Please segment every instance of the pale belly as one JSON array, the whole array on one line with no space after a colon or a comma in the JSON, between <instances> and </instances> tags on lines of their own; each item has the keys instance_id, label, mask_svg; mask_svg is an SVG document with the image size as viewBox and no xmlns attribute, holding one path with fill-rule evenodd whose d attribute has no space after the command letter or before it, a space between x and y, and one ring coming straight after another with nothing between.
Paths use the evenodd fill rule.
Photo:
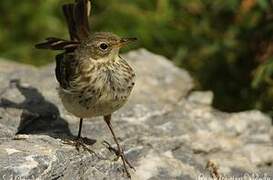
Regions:
<instances>
[{"instance_id":1,"label":"pale belly","mask_svg":"<svg viewBox=\"0 0 273 180\"><path fill-rule=\"evenodd\" d=\"M128 98L129 94L125 97L116 99L110 96L106 95L102 95L95 103L88 106L85 106L79 103L79 99L77 95L73 95L68 93L66 93L61 90L59 90L59 95L66 110L76 116L80 118L89 118L99 116L103 116L111 114L121 108L126 102Z\"/></svg>"},{"instance_id":2,"label":"pale belly","mask_svg":"<svg viewBox=\"0 0 273 180\"><path fill-rule=\"evenodd\" d=\"M126 102L135 83L135 75L131 67L122 59L118 59L112 63L114 64L97 66L96 71L91 71L92 73L83 72L76 77L71 83L72 84L68 91L61 88L59 88L59 95L66 110L76 116L82 118L88 118L98 116L103 116L111 114L123 106Z\"/></svg>"}]
</instances>

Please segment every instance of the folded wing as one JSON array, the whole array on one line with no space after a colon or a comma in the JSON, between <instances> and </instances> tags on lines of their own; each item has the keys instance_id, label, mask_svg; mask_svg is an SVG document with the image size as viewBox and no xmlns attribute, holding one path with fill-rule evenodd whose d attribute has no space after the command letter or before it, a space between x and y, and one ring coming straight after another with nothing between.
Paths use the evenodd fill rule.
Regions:
<instances>
[{"instance_id":1,"label":"folded wing","mask_svg":"<svg viewBox=\"0 0 273 180\"><path fill-rule=\"evenodd\" d=\"M75 76L78 63L77 58L76 60L74 51L80 46L80 43L88 37L90 32L89 23L89 17L91 9L91 4L90 0L75 0L75 2L73 3L63 5L63 12L66 19L70 37L70 40L66 40L59 38L51 37L47 38L44 42L35 45L36 48L41 49L60 50L64 50L64 52L56 56L56 67L55 71L56 77L60 85L64 89L69 90L70 84Z\"/></svg>"}]
</instances>

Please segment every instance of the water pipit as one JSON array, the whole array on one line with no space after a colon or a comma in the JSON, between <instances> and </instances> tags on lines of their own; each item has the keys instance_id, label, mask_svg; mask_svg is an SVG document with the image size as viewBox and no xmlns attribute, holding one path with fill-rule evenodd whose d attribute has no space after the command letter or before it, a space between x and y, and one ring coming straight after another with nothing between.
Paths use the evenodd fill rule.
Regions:
<instances>
[{"instance_id":1,"label":"water pipit","mask_svg":"<svg viewBox=\"0 0 273 180\"><path fill-rule=\"evenodd\" d=\"M60 85L58 92L61 100L67 111L80 118L80 122L76 144L77 150L79 146L85 147L84 140L81 136L82 123L84 118L90 118L98 116L103 116L105 121L109 128L117 146L116 154L121 157L125 171L130 178L130 174L126 165L133 168L126 158L113 130L111 123L111 114L123 106L127 100L135 83L135 74L133 70L125 60L119 56L119 52L120 48L137 39L135 38L121 38L113 33L105 32L90 33L88 18L90 14L91 4L90 0L76 0L75 3L67 4L63 5L63 10L69 30L70 40L66 40L58 38L47 38L45 42L36 45L36 48L43 49L60 50L64 51L56 56L56 67L55 71L56 77ZM109 149L114 149L109 147Z\"/></svg>"}]
</instances>

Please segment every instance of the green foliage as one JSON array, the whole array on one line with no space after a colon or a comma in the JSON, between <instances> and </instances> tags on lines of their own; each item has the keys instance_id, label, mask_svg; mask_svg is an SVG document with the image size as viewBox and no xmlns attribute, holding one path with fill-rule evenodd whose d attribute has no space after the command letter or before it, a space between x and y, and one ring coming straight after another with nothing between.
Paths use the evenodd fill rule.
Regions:
<instances>
[{"instance_id":1,"label":"green foliage","mask_svg":"<svg viewBox=\"0 0 273 180\"><path fill-rule=\"evenodd\" d=\"M272 19L273 15L272 5L269 0L179 0L106 0L102 1L93 0L91 23L91 31L112 31L122 36L135 36L139 38L139 43L131 48L145 47L149 50L166 56L173 60L178 66L186 68L193 74L197 81L198 89L213 90L215 94L214 105L223 110L234 111L254 108L258 108L270 113L272 112L273 98L272 80L273 66L272 56L273 52L272 36L273 28ZM49 0L45 1L39 0L32 1L28 0L22 0L15 3L9 0L1 0L0 5L1 15L0 20L0 56L26 63L41 65L53 61L52 54L46 51L35 50L32 45L50 36L68 37L60 5L73 0ZM272 45L272 52L269 50Z\"/></svg>"},{"instance_id":2,"label":"green foliage","mask_svg":"<svg viewBox=\"0 0 273 180\"><path fill-rule=\"evenodd\" d=\"M46 37L54 35L64 37L64 34L66 31L63 20L60 17L61 13L59 8L60 2L53 0L42 1L42 0L33 1L27 0L16 1L16 2L8 0L2 0L0 3L0 9L1 13L0 22L0 48L1 56L6 58L25 63L40 65L45 64L52 60L52 53L38 51L34 49L34 44L40 41Z\"/></svg>"}]
</instances>

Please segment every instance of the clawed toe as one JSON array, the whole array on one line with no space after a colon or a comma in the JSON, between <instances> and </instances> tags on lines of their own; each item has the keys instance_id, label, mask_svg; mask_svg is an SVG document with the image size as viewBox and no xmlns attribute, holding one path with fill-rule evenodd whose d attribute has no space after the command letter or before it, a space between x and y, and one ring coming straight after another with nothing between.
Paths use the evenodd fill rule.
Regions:
<instances>
[{"instance_id":1,"label":"clawed toe","mask_svg":"<svg viewBox=\"0 0 273 180\"><path fill-rule=\"evenodd\" d=\"M115 153L116 157L114 160L115 161L116 161L120 158L122 158L129 167L135 171L135 169L125 156L124 154L124 150L122 148L121 151L119 151L111 146L110 143L104 140L103 143L103 145L105 145L107 149L111 152ZM126 172L126 169L125 170Z\"/></svg>"},{"instance_id":2,"label":"clawed toe","mask_svg":"<svg viewBox=\"0 0 273 180\"><path fill-rule=\"evenodd\" d=\"M96 153L87 146L88 145L93 145L94 143L91 144L90 142L93 141L87 138L78 138L74 140L66 140L62 143L65 144L70 145L75 147L77 151L80 151L80 147L81 148L85 151L89 152L90 154L94 154ZM95 141L94 139L93 142Z\"/></svg>"},{"instance_id":3,"label":"clawed toe","mask_svg":"<svg viewBox=\"0 0 273 180\"><path fill-rule=\"evenodd\" d=\"M111 146L110 143L104 140L102 144L106 146L107 149L111 152L115 153L115 154L117 157L113 160L117 161L121 155L121 153L116 149Z\"/></svg>"}]
</instances>

